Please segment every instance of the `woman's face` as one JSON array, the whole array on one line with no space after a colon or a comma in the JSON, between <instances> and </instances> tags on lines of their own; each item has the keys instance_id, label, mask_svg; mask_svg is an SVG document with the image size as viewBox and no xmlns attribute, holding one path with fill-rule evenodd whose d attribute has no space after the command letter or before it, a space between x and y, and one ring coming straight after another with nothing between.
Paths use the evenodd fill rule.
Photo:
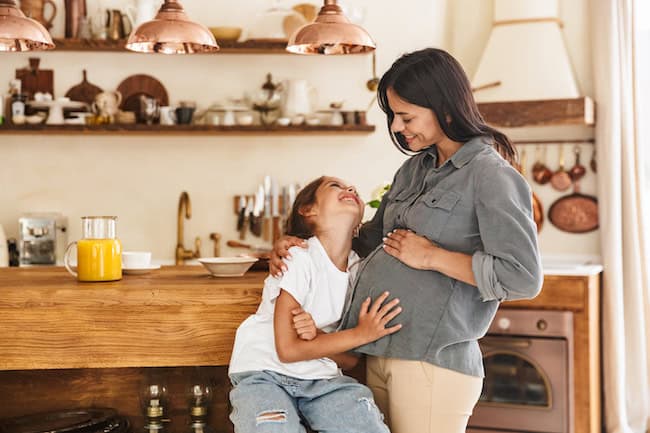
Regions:
<instances>
[{"instance_id":1,"label":"woman's face","mask_svg":"<svg viewBox=\"0 0 650 433\"><path fill-rule=\"evenodd\" d=\"M386 93L389 107L394 114L394 118L391 125L391 130L395 133L400 133L404 138L408 146L411 151L419 151L439 142L446 137L433 111L427 108L412 104L404 100L395 92L393 88L388 88Z\"/></svg>"}]
</instances>

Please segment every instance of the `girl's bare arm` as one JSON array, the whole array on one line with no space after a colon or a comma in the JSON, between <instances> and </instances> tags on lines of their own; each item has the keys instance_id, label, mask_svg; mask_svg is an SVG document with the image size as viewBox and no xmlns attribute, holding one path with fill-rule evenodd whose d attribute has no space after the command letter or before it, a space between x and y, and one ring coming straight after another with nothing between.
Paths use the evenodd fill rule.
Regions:
<instances>
[{"instance_id":1,"label":"girl's bare arm","mask_svg":"<svg viewBox=\"0 0 650 433\"><path fill-rule=\"evenodd\" d=\"M386 292L376 299L372 306L370 298L366 299L362 304L357 327L333 333L319 333L314 339L306 341L301 339L294 328L292 311L301 306L288 292L282 290L275 303L274 328L276 348L280 361L288 363L335 356L398 331L402 326L398 324L386 329L386 325L401 312L401 308L396 306L400 300L394 299L382 306L389 294Z\"/></svg>"}]
</instances>

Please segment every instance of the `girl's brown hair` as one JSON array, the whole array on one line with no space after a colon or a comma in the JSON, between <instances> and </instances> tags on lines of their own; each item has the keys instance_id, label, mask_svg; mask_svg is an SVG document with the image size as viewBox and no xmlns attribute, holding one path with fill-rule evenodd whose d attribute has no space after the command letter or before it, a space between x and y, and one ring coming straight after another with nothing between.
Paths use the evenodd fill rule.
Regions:
<instances>
[{"instance_id":1,"label":"girl's brown hair","mask_svg":"<svg viewBox=\"0 0 650 433\"><path fill-rule=\"evenodd\" d=\"M313 205L316 203L316 192L325 180L325 176L321 176L308 184L299 191L293 204L292 208L285 225L285 233L291 236L295 236L303 239L307 239L314 236L315 226L305 216L301 214L301 210Z\"/></svg>"}]
</instances>

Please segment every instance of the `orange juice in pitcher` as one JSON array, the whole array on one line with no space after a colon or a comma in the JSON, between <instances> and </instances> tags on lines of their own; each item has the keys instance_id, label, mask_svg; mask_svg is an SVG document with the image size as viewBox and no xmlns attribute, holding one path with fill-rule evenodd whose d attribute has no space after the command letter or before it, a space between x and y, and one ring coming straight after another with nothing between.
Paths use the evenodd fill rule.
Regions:
<instances>
[{"instance_id":1,"label":"orange juice in pitcher","mask_svg":"<svg viewBox=\"0 0 650 433\"><path fill-rule=\"evenodd\" d=\"M115 224L117 217L82 217L83 237L82 239L69 245L64 256L64 262L66 269L80 281L87 282L113 281L122 279L122 270L121 257L122 249L120 241L115 237ZM73 271L69 264L69 254L73 245L77 245L77 272Z\"/></svg>"}]
</instances>

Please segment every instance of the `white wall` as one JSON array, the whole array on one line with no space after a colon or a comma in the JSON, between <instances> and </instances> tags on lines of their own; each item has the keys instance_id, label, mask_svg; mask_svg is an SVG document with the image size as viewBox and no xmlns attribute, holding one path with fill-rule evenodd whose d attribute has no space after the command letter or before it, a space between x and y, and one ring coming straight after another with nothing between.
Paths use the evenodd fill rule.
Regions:
<instances>
[{"instance_id":1,"label":"white wall","mask_svg":"<svg viewBox=\"0 0 650 433\"><path fill-rule=\"evenodd\" d=\"M189 248L192 237L200 236L203 242L202 255L211 255L210 231L221 232L224 240L235 238L232 195L252 192L266 173L276 177L282 183L297 181L303 183L321 174L334 174L356 184L365 199L382 180L389 180L404 158L393 147L387 135L383 113L375 106L367 118L378 130L370 135L246 136L188 136L0 135L0 221L9 236L17 236L17 218L25 211L59 211L70 217L70 239L80 237L80 216L91 214L118 214L118 233L126 249L151 249L156 259L172 259L176 236L176 211L180 191L187 190L192 200L193 218L185 224L185 243ZM305 77L318 89L320 106L325 107L330 101L344 100L347 109L364 109L373 96L364 88L371 71L371 56L328 58L258 55L231 55L172 57L111 53L40 52L41 67L55 70L55 93L59 96L81 80L81 69L87 68L90 81L108 90L116 87L121 80L134 73L152 74L166 85L172 103L193 98L202 106L256 89L269 71L278 79ZM491 23L491 2L480 0L407 0L402 2L347 0L366 10L363 24L378 42L378 72L383 72L398 55L433 44L451 50L472 74ZM585 0L563 0L566 39L582 90L588 95L591 87L590 59ZM263 10L269 2L261 0L240 0L234 7L232 2L184 1L188 14L208 25L250 25L257 10ZM544 253L598 253L596 235L566 235L547 224L540 237ZM13 76L15 69L26 66L29 54L4 54L0 56L0 90ZM538 191L547 205L558 193ZM523 132L543 137L558 136L552 131ZM565 133L584 137L591 132L573 128ZM53 33L60 36L63 26L61 12ZM583 189L589 193L594 179L587 179Z\"/></svg>"}]
</instances>

